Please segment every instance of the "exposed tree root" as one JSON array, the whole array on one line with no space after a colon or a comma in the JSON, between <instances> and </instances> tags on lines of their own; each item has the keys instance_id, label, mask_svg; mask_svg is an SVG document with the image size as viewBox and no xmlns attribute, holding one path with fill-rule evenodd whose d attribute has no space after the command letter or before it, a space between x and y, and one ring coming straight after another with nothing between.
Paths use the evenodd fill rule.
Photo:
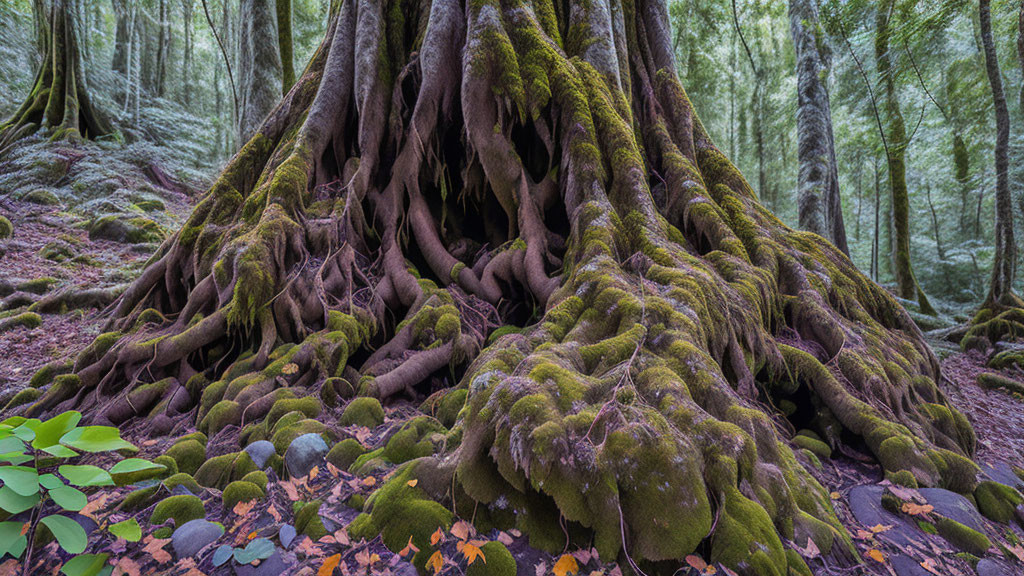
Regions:
<instances>
[{"instance_id":1,"label":"exposed tree root","mask_svg":"<svg viewBox=\"0 0 1024 576\"><path fill-rule=\"evenodd\" d=\"M254 138L239 152L179 233L165 243L141 277L120 298L109 330L25 412L95 407L96 420L118 422L145 415L164 433L169 419L186 413L209 434L236 434L243 440L269 435L281 403L317 390L324 403L351 392L382 397L427 391L432 374L466 371L457 388L443 395L458 415L443 452L403 467L367 504L349 532L405 546L400 527L437 510L439 498L486 526L520 526L539 547L562 551L568 539L595 544L603 559L625 554L645 570L675 570L680 559L695 550L744 574L783 574L804 564L783 542L813 539L826 555L850 563L854 552L825 492L803 466L807 455L791 449L776 406L788 405L793 426L812 429L833 447L848 444L874 455L888 471L910 470L921 483L969 492L974 484L973 432L937 389L938 365L916 326L890 295L863 276L841 252L814 235L791 230L758 204L743 176L708 139L676 76L665 8L661 2L517 3L395 0L342 4L309 68ZM524 326L486 346L490 331L502 323Z\"/></svg>"}]
</instances>

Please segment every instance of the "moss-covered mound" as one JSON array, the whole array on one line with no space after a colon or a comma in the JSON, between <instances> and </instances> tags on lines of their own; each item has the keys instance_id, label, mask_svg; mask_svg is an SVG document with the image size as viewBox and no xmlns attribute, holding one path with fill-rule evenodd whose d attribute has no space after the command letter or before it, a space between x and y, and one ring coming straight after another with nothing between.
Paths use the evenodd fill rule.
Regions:
<instances>
[{"instance_id":1,"label":"moss-covered mound","mask_svg":"<svg viewBox=\"0 0 1024 576\"><path fill-rule=\"evenodd\" d=\"M994 521L1007 524L1013 520L1016 508L1024 503L1024 497L1015 488L991 481L981 481L974 492L975 500L980 511L984 516Z\"/></svg>"},{"instance_id":2,"label":"moss-covered mound","mask_svg":"<svg viewBox=\"0 0 1024 576\"><path fill-rule=\"evenodd\" d=\"M232 510L239 502L248 502L262 499L266 496L263 488L251 482L243 480L230 482L224 490L222 496L223 505L226 510Z\"/></svg>"},{"instance_id":3,"label":"moss-covered mound","mask_svg":"<svg viewBox=\"0 0 1024 576\"><path fill-rule=\"evenodd\" d=\"M339 421L342 426L348 426L352 425L363 426L373 428L383 423L385 414L380 402L375 398L364 397L352 399L346 407Z\"/></svg>"},{"instance_id":4,"label":"moss-covered mound","mask_svg":"<svg viewBox=\"0 0 1024 576\"><path fill-rule=\"evenodd\" d=\"M948 518L940 518L935 525L937 530L940 535L953 545L962 550L977 556L983 556L992 545L988 537L981 533L969 527Z\"/></svg>"},{"instance_id":5,"label":"moss-covered mound","mask_svg":"<svg viewBox=\"0 0 1024 576\"><path fill-rule=\"evenodd\" d=\"M10 220L4 216L0 215L0 240L10 238L13 234L13 226Z\"/></svg>"},{"instance_id":6,"label":"moss-covered mound","mask_svg":"<svg viewBox=\"0 0 1024 576\"><path fill-rule=\"evenodd\" d=\"M983 388L990 390L1002 390L1016 394L1024 395L1024 383L1009 377L995 373L987 372L980 374L977 378L977 384Z\"/></svg>"},{"instance_id":7,"label":"moss-covered mound","mask_svg":"<svg viewBox=\"0 0 1024 576\"><path fill-rule=\"evenodd\" d=\"M201 499L194 495L174 495L161 500L155 507L150 517L150 524L159 525L173 519L174 526L178 527L191 520L205 517L205 510Z\"/></svg>"}]
</instances>

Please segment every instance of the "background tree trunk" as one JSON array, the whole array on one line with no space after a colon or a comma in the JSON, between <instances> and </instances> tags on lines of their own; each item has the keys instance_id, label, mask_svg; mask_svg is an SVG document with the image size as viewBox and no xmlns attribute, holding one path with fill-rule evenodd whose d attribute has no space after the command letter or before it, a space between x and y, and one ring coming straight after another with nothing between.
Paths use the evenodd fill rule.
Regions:
<instances>
[{"instance_id":1,"label":"background tree trunk","mask_svg":"<svg viewBox=\"0 0 1024 576\"><path fill-rule=\"evenodd\" d=\"M47 130L55 138L78 137L94 138L110 132L110 128L106 120L93 107L87 86L76 34L75 15L76 4L74 0L52 0L49 15L46 54L38 71L31 91L21 106L9 120L0 126L0 151L18 139L42 129Z\"/></svg>"},{"instance_id":2,"label":"background tree trunk","mask_svg":"<svg viewBox=\"0 0 1024 576\"><path fill-rule=\"evenodd\" d=\"M238 141L246 141L254 134L281 96L282 75L275 0L241 0L238 40L239 115L237 127Z\"/></svg>"},{"instance_id":3,"label":"background tree trunk","mask_svg":"<svg viewBox=\"0 0 1024 576\"><path fill-rule=\"evenodd\" d=\"M896 73L892 63L890 48L890 23L895 7L895 0L884 0L878 4L876 21L875 52L878 72L884 87L884 108L888 125L887 138L887 158L892 205L892 263L899 296L905 299L917 302L922 313L933 315L935 312L917 281L913 271L910 249L910 215L909 196L906 179L906 148L908 144L905 125L900 109Z\"/></svg>"},{"instance_id":4,"label":"background tree trunk","mask_svg":"<svg viewBox=\"0 0 1024 576\"><path fill-rule=\"evenodd\" d=\"M186 107L191 106L192 100L192 91L194 56L193 24L194 6L194 0L181 0L184 38L183 43L182 90L181 100Z\"/></svg>"},{"instance_id":5,"label":"background tree trunk","mask_svg":"<svg viewBox=\"0 0 1024 576\"><path fill-rule=\"evenodd\" d=\"M798 154L799 166L798 189L798 215L800 227L824 237L845 253L849 254L842 211L829 96L824 80L828 72L828 64L819 45L824 41L815 0L789 0L790 29L797 59L798 91Z\"/></svg>"},{"instance_id":6,"label":"background tree trunk","mask_svg":"<svg viewBox=\"0 0 1024 576\"><path fill-rule=\"evenodd\" d=\"M276 0L276 10L280 60L282 65L282 94L286 94L295 82L292 30L292 0Z\"/></svg>"}]
</instances>

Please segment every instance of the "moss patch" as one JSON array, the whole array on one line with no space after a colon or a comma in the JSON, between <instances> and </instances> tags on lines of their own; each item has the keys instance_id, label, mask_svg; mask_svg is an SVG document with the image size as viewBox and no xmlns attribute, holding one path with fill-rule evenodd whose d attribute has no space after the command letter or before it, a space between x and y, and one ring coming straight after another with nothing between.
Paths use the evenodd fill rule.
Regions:
<instances>
[{"instance_id":1,"label":"moss patch","mask_svg":"<svg viewBox=\"0 0 1024 576\"><path fill-rule=\"evenodd\" d=\"M988 537L981 533L956 521L946 518L941 518L936 524L936 528L939 534L951 544L965 551L978 556L984 555L992 545Z\"/></svg>"},{"instance_id":2,"label":"moss patch","mask_svg":"<svg viewBox=\"0 0 1024 576\"><path fill-rule=\"evenodd\" d=\"M383 423L385 415L384 411L379 401L376 398L364 397L352 399L346 407L339 421L342 426L348 426L353 425L362 426L373 428Z\"/></svg>"},{"instance_id":3,"label":"moss patch","mask_svg":"<svg viewBox=\"0 0 1024 576\"><path fill-rule=\"evenodd\" d=\"M264 490L254 483L242 480L230 482L224 490L222 496L223 503L226 510L231 510L240 502L248 502L261 499L265 497Z\"/></svg>"},{"instance_id":4,"label":"moss patch","mask_svg":"<svg viewBox=\"0 0 1024 576\"><path fill-rule=\"evenodd\" d=\"M205 517L205 510L201 499L193 495L177 495L166 498L156 505L150 517L150 524L159 525L164 523L168 520L173 520L175 526L179 527L191 520Z\"/></svg>"},{"instance_id":5,"label":"moss patch","mask_svg":"<svg viewBox=\"0 0 1024 576\"><path fill-rule=\"evenodd\" d=\"M984 516L994 521L1007 524L1014 518L1015 509L1024 502L1024 497L1014 488L992 481L981 481L973 493L980 511Z\"/></svg>"}]
</instances>

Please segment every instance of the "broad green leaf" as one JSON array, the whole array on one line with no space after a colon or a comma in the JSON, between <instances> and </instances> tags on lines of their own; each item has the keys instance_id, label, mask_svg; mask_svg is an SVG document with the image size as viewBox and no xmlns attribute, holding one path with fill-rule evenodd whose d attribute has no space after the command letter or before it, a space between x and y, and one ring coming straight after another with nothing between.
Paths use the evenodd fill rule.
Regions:
<instances>
[{"instance_id":1,"label":"broad green leaf","mask_svg":"<svg viewBox=\"0 0 1024 576\"><path fill-rule=\"evenodd\" d=\"M11 436L7 436L7 437L0 439L0 454L5 454L17 452L23 452L25 449L25 443L17 437Z\"/></svg>"},{"instance_id":2,"label":"broad green leaf","mask_svg":"<svg viewBox=\"0 0 1024 576\"><path fill-rule=\"evenodd\" d=\"M27 496L21 495L17 493L8 486L0 487L0 508L12 515L20 513L33 507L39 502L39 494L34 494Z\"/></svg>"},{"instance_id":3,"label":"broad green leaf","mask_svg":"<svg viewBox=\"0 0 1024 576\"><path fill-rule=\"evenodd\" d=\"M115 536L131 542L136 542L140 540L142 535L140 526L134 518L132 518L109 526L109 531Z\"/></svg>"},{"instance_id":4,"label":"broad green leaf","mask_svg":"<svg viewBox=\"0 0 1024 576\"><path fill-rule=\"evenodd\" d=\"M60 571L67 576L98 576L103 573L109 573L113 567L106 564L109 554L80 554L64 564Z\"/></svg>"},{"instance_id":5,"label":"broad green leaf","mask_svg":"<svg viewBox=\"0 0 1024 576\"><path fill-rule=\"evenodd\" d=\"M218 567L225 563L232 558L235 549L229 545L221 545L215 550L212 561L214 566Z\"/></svg>"},{"instance_id":6,"label":"broad green leaf","mask_svg":"<svg viewBox=\"0 0 1024 576\"><path fill-rule=\"evenodd\" d=\"M164 469L165 466L139 458L129 458L118 462L108 470L112 474L122 474L151 469Z\"/></svg>"},{"instance_id":7,"label":"broad green leaf","mask_svg":"<svg viewBox=\"0 0 1024 576\"><path fill-rule=\"evenodd\" d=\"M20 425L25 422L28 418L21 416L14 416L4 420L0 423L0 427L3 427L9 430L14 428Z\"/></svg>"},{"instance_id":8,"label":"broad green leaf","mask_svg":"<svg viewBox=\"0 0 1024 576\"><path fill-rule=\"evenodd\" d=\"M108 472L98 467L90 465L61 465L58 469L59 473L72 484L79 487L96 486L110 486L115 484Z\"/></svg>"},{"instance_id":9,"label":"broad green leaf","mask_svg":"<svg viewBox=\"0 0 1024 576\"><path fill-rule=\"evenodd\" d=\"M27 455L22 452L11 452L9 453L0 454L0 462L11 464L17 466L33 460L33 457Z\"/></svg>"},{"instance_id":10,"label":"broad green leaf","mask_svg":"<svg viewBox=\"0 0 1024 576\"><path fill-rule=\"evenodd\" d=\"M136 448L132 444L122 439L117 428L108 426L86 426L76 428L65 434L60 440L61 444L87 452L102 452Z\"/></svg>"},{"instance_id":11,"label":"broad green leaf","mask_svg":"<svg viewBox=\"0 0 1024 576\"><path fill-rule=\"evenodd\" d=\"M75 488L68 486L62 486L57 488L49 490L47 494L54 502L66 511L78 512L84 508L88 501L86 495Z\"/></svg>"},{"instance_id":12,"label":"broad green leaf","mask_svg":"<svg viewBox=\"0 0 1024 576\"><path fill-rule=\"evenodd\" d=\"M13 490L20 495L25 496L29 496L37 493L39 489L38 480L38 475L35 469L22 466L0 466L0 481L3 481L5 486L9 486Z\"/></svg>"},{"instance_id":13,"label":"broad green leaf","mask_svg":"<svg viewBox=\"0 0 1024 576\"><path fill-rule=\"evenodd\" d=\"M43 517L40 521L52 532L58 543L64 550L72 554L79 554L83 552L87 543L87 534L80 524L71 518L59 515L50 515Z\"/></svg>"},{"instance_id":14,"label":"broad green leaf","mask_svg":"<svg viewBox=\"0 0 1024 576\"><path fill-rule=\"evenodd\" d=\"M57 445L62 437L67 433L76 427L82 416L78 411L68 411L47 420L39 424L35 428L35 438L32 443L32 446L37 449L42 449Z\"/></svg>"},{"instance_id":15,"label":"broad green leaf","mask_svg":"<svg viewBox=\"0 0 1024 576\"><path fill-rule=\"evenodd\" d=\"M54 445L42 449L42 451L54 456L61 458L71 458L79 455L78 453L71 449L59 444Z\"/></svg>"},{"instance_id":16,"label":"broad green leaf","mask_svg":"<svg viewBox=\"0 0 1024 576\"><path fill-rule=\"evenodd\" d=\"M22 532L25 523L13 521L0 522L0 556L6 553L16 558L20 556L25 547L26 539Z\"/></svg>"},{"instance_id":17,"label":"broad green leaf","mask_svg":"<svg viewBox=\"0 0 1024 576\"><path fill-rule=\"evenodd\" d=\"M65 485L63 481L60 478L53 474L44 474L39 476L39 481L40 485L49 490L61 487Z\"/></svg>"},{"instance_id":18,"label":"broad green leaf","mask_svg":"<svg viewBox=\"0 0 1024 576\"><path fill-rule=\"evenodd\" d=\"M34 419L28 419L11 431L13 435L26 442L32 442L35 437L35 429L41 422L40 420L32 418Z\"/></svg>"}]
</instances>

